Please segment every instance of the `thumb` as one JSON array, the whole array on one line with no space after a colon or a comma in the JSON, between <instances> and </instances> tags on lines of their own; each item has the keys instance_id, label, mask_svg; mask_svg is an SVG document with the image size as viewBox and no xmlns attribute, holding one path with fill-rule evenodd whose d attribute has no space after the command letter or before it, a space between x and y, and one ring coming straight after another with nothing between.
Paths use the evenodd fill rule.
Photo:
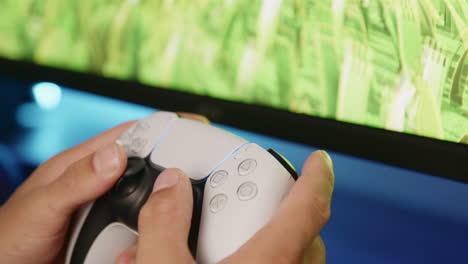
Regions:
<instances>
[{"instance_id":1,"label":"thumb","mask_svg":"<svg viewBox=\"0 0 468 264\"><path fill-rule=\"evenodd\" d=\"M194 263L188 247L188 237L190 228L193 206L193 200L190 180L180 169L167 169L159 175L155 183L153 192L146 203L141 210L139 215L138 228L139 233L136 263Z\"/></svg>"},{"instance_id":2,"label":"thumb","mask_svg":"<svg viewBox=\"0 0 468 264\"><path fill-rule=\"evenodd\" d=\"M58 255L60 249L64 239L68 222L73 210L82 204L95 199L105 193L119 177L125 168L126 156L123 150L115 144L111 144L69 166L58 178L51 183L20 196L6 204L0 211L0 228L1 237L6 239L0 239L0 249L7 250L11 249L14 254L7 256L0 251L2 263L29 263L32 258L40 256L38 263L48 263ZM10 261L7 257L13 257L16 261Z\"/></svg>"},{"instance_id":3,"label":"thumb","mask_svg":"<svg viewBox=\"0 0 468 264\"><path fill-rule=\"evenodd\" d=\"M67 215L84 203L94 200L109 190L125 169L126 165L126 155L123 149L115 143L106 146L94 153L76 162L67 168L61 176L42 190L46 192L42 197L46 197L47 207L62 215Z\"/></svg>"}]
</instances>

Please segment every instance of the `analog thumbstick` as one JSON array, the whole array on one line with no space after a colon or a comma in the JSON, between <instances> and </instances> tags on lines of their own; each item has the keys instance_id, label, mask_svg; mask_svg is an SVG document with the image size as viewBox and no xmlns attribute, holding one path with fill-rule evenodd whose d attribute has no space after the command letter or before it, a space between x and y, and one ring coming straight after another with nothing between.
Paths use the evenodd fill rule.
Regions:
<instances>
[{"instance_id":1,"label":"analog thumbstick","mask_svg":"<svg viewBox=\"0 0 468 264\"><path fill-rule=\"evenodd\" d=\"M127 163L127 167L125 171L121 177L115 185L113 189L113 193L120 197L126 197L133 193L138 187L142 180L144 173L146 164L144 160L140 158L130 158Z\"/></svg>"}]
</instances>

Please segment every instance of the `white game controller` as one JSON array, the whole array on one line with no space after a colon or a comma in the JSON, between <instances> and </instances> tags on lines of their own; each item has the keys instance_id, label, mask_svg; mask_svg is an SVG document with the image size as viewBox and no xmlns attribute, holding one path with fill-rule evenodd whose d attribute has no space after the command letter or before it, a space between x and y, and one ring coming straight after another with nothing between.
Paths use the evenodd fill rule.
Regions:
<instances>
[{"instance_id":1,"label":"white game controller","mask_svg":"<svg viewBox=\"0 0 468 264\"><path fill-rule=\"evenodd\" d=\"M267 151L259 146L216 127L187 119L181 118L176 113L159 111L135 124L117 139L117 143L123 146L128 156L128 164L125 172L110 191L92 203L85 206L80 211L69 241L66 258L66 264L84 263L89 264L100 264L113 263L119 255L136 241L138 213L151 193L155 179L166 168L179 168L188 175L192 183L194 206L188 244L192 253L199 263L206 264L217 262L233 253L269 221L282 199L288 192L297 178L296 172L282 156L272 150Z\"/></svg>"}]
</instances>

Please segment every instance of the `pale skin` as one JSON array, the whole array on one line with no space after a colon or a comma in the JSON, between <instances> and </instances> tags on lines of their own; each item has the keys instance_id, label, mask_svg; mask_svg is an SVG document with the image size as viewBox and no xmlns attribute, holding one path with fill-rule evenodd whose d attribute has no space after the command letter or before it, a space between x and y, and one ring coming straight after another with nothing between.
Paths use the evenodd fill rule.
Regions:
<instances>
[{"instance_id":1,"label":"pale skin","mask_svg":"<svg viewBox=\"0 0 468 264\"><path fill-rule=\"evenodd\" d=\"M55 156L38 167L0 209L0 255L4 263L63 263L66 238L73 212L83 204L94 200L109 190L125 170L127 158L122 148L114 143L115 139L136 121L132 121L115 127ZM301 175L270 221L239 249L219 263L325 263L325 247L319 233L330 217L330 206L334 183L334 178L332 162L326 152L316 151L309 156L304 164ZM155 189L139 214L138 230L140 235L136 244L123 253L116 260L116 264L139 263L195 263L188 248L187 242L193 207L191 188L189 179L181 170L172 168L162 172L155 184ZM183 117L206 123L210 122L202 116L186 113L180 113Z\"/></svg>"}]
</instances>

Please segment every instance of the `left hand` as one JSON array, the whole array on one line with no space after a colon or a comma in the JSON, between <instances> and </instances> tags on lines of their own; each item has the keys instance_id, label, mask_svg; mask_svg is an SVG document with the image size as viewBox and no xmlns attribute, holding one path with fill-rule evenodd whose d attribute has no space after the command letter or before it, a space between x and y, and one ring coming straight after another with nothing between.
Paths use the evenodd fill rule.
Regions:
<instances>
[{"instance_id":1,"label":"left hand","mask_svg":"<svg viewBox=\"0 0 468 264\"><path fill-rule=\"evenodd\" d=\"M63 262L64 244L72 214L81 205L96 199L108 191L122 174L126 166L127 158L125 153L121 147L114 143L117 137L135 122L128 122L111 129L79 145L61 153L42 164L16 191L0 209L0 254L2 263L56 263ZM183 117L206 123L207 119L199 115L182 113Z\"/></svg>"}]
</instances>

